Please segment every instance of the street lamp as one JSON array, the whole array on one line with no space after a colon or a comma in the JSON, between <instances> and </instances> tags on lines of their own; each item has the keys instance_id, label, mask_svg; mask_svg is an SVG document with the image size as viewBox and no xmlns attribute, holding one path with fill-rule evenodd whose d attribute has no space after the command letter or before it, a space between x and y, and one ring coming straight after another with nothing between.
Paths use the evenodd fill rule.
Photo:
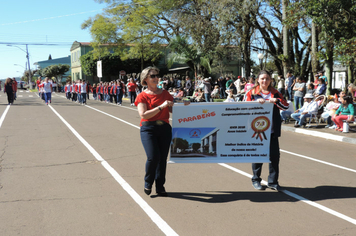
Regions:
<instances>
[{"instance_id":1,"label":"street lamp","mask_svg":"<svg viewBox=\"0 0 356 236\"><path fill-rule=\"evenodd\" d=\"M29 55L28 50L28 46L26 43L26 51L21 48L17 46L8 44L7 46L13 47L11 46L19 48L21 50L26 53L27 62L29 70L29 79L28 84L29 82L30 89L33 89L32 84L32 78L30 66Z\"/></svg>"},{"instance_id":2,"label":"street lamp","mask_svg":"<svg viewBox=\"0 0 356 236\"><path fill-rule=\"evenodd\" d=\"M260 64L260 68L262 71L263 67L262 69L263 66L262 63L263 57L264 59L264 54L260 53L257 55L257 56L259 60Z\"/></svg>"}]
</instances>

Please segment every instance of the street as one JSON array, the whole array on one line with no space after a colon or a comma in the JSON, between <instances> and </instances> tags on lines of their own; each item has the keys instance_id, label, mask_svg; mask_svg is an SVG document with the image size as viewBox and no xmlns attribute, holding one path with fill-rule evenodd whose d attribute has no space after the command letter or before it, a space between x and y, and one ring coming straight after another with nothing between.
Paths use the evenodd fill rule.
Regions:
<instances>
[{"instance_id":1,"label":"street","mask_svg":"<svg viewBox=\"0 0 356 236\"><path fill-rule=\"evenodd\" d=\"M14 105L8 106L5 93L0 95L0 236L23 235L178 235L355 235L356 228L356 146L348 143L333 141L291 132L283 131L280 140L281 156L279 181L284 190L280 192L270 190L258 191L253 188L250 180L251 164L236 163L222 164L168 164L166 188L169 197L157 197L154 192L148 197L143 191L143 181L146 156L140 140L139 126L140 120L136 107L130 107L127 99L121 107L89 99L85 107L67 100L64 93L54 93L51 105L45 105L34 92L19 91ZM262 179L267 181L268 165L263 164Z\"/></svg>"}]
</instances>

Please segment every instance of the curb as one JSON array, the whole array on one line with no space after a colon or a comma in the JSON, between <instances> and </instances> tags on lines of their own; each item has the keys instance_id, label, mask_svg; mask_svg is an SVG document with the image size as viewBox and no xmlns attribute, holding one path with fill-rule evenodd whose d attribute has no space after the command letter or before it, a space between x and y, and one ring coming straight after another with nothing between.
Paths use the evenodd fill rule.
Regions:
<instances>
[{"instance_id":1,"label":"curb","mask_svg":"<svg viewBox=\"0 0 356 236\"><path fill-rule=\"evenodd\" d=\"M282 130L292 132L299 133L326 139L331 140L342 142L344 142L352 144L356 144L356 139L354 138L350 138L332 134L325 133L317 131L306 130L301 128L297 128L287 127L282 125Z\"/></svg>"}]
</instances>

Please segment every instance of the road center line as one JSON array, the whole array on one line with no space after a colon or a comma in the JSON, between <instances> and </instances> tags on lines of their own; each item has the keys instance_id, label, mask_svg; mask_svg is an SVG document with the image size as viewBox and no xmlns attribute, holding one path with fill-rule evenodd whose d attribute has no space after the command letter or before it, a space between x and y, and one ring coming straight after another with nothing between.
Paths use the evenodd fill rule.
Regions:
<instances>
[{"instance_id":1,"label":"road center line","mask_svg":"<svg viewBox=\"0 0 356 236\"><path fill-rule=\"evenodd\" d=\"M6 109L5 110L0 119L0 129L1 127L3 122L6 116L9 109L10 109L10 105L7 105Z\"/></svg>"},{"instance_id":2,"label":"road center line","mask_svg":"<svg viewBox=\"0 0 356 236\"><path fill-rule=\"evenodd\" d=\"M345 167L331 163L323 161L313 158L303 155L295 153L280 149L280 151L286 153L300 157L311 160L317 162L327 165L331 166L345 170L350 171L356 173L356 170Z\"/></svg>"},{"instance_id":3,"label":"road center line","mask_svg":"<svg viewBox=\"0 0 356 236\"><path fill-rule=\"evenodd\" d=\"M356 225L356 219L354 219L338 212L324 206L320 204L314 202L287 190L282 190L283 193L307 204L315 207L323 211L342 219ZM233 167L224 163L217 163L220 165L235 172L240 174L249 178L252 178L252 175ZM312 160L314 160L324 164L326 164L340 168L341 166L336 165L326 162L304 156L283 150L280 151L282 151L290 154L295 155ZM128 124L134 127L139 128L139 127L121 119L104 112L101 111L97 109L87 106L88 107L101 113L109 116L126 124ZM266 181L262 180L261 182L266 185L268 185ZM352 171L354 170L348 169ZM341 168L344 169L344 167Z\"/></svg>"},{"instance_id":4,"label":"road center line","mask_svg":"<svg viewBox=\"0 0 356 236\"><path fill-rule=\"evenodd\" d=\"M72 132L82 143L93 155L97 160L101 162L101 164L114 178L121 186L152 220L164 234L169 235L178 235L148 204L117 172L117 171L110 166L108 162L104 160L96 150L76 131L57 111L50 105L49 106L52 110L59 118ZM121 120L119 120L125 123L130 124ZM136 127L136 126L131 124L131 126Z\"/></svg>"}]
</instances>

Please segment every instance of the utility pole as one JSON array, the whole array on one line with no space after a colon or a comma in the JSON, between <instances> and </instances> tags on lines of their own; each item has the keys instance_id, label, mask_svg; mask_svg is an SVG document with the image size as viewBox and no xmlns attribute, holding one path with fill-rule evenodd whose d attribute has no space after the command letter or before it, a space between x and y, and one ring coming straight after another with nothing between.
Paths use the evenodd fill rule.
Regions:
<instances>
[{"instance_id":1,"label":"utility pole","mask_svg":"<svg viewBox=\"0 0 356 236\"><path fill-rule=\"evenodd\" d=\"M29 55L28 50L28 46L26 43L26 54L27 60L29 71L29 83L28 81L31 90L33 89L32 84L32 76L30 66Z\"/></svg>"}]
</instances>

